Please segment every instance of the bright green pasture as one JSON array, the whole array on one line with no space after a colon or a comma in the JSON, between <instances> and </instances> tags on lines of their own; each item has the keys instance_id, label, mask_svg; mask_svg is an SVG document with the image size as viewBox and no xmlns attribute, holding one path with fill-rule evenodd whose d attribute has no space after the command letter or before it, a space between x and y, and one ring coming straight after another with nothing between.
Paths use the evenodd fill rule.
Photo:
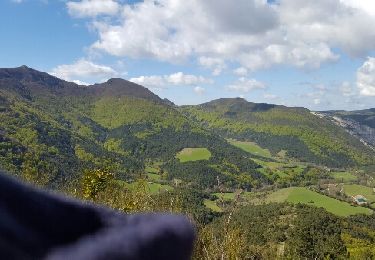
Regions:
<instances>
[{"instance_id":1,"label":"bright green pasture","mask_svg":"<svg viewBox=\"0 0 375 260\"><path fill-rule=\"evenodd\" d=\"M183 150L179 152L176 156L182 163L191 161L208 160L209 160L211 156L211 152L206 148L184 148Z\"/></svg>"},{"instance_id":2,"label":"bright green pasture","mask_svg":"<svg viewBox=\"0 0 375 260\"><path fill-rule=\"evenodd\" d=\"M333 178L339 181L346 182L354 181L357 180L357 176L356 176L349 172L333 172L331 173Z\"/></svg>"},{"instance_id":3,"label":"bright green pasture","mask_svg":"<svg viewBox=\"0 0 375 260\"><path fill-rule=\"evenodd\" d=\"M361 207L357 207L353 206L346 202L343 202L338 200L318 193L305 188L298 187L291 189L286 201L293 203L301 203L325 208L327 211L339 216L346 216L358 214L370 214L373 212L367 208Z\"/></svg>"},{"instance_id":4,"label":"bright green pasture","mask_svg":"<svg viewBox=\"0 0 375 260\"><path fill-rule=\"evenodd\" d=\"M231 140L228 140L231 144L249 153L260 156L270 158L271 156L271 152L270 154L269 150L261 148L260 146L255 143L251 142L248 142L238 141L230 139Z\"/></svg>"},{"instance_id":5,"label":"bright green pasture","mask_svg":"<svg viewBox=\"0 0 375 260\"><path fill-rule=\"evenodd\" d=\"M344 193L349 196L362 195L366 198L367 198L369 202L375 202L375 194L372 188L365 186L353 184L354 185L346 185L345 183L344 188Z\"/></svg>"}]
</instances>

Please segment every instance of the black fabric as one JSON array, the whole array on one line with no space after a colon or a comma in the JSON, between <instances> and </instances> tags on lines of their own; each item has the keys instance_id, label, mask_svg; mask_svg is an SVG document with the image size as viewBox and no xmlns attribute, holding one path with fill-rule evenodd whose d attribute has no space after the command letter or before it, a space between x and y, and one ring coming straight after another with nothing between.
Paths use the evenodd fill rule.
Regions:
<instances>
[{"instance_id":1,"label":"black fabric","mask_svg":"<svg viewBox=\"0 0 375 260\"><path fill-rule=\"evenodd\" d=\"M187 218L183 216L161 214L127 215L104 208L82 203L44 192L38 191L14 180L0 173L0 259L49 259L53 260L66 259L90 259L94 260L109 259L190 259L195 235L194 228Z\"/></svg>"}]
</instances>

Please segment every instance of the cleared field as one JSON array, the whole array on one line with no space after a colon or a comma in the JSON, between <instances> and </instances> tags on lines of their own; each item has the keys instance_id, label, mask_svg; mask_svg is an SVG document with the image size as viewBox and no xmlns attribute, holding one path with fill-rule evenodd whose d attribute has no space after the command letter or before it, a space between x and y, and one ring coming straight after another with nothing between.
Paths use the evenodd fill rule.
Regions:
<instances>
[{"instance_id":1,"label":"cleared field","mask_svg":"<svg viewBox=\"0 0 375 260\"><path fill-rule=\"evenodd\" d=\"M215 212L222 212L222 209L218 206L217 205L215 201L207 200L208 199L204 200L204 205L208 208Z\"/></svg>"},{"instance_id":2,"label":"cleared field","mask_svg":"<svg viewBox=\"0 0 375 260\"><path fill-rule=\"evenodd\" d=\"M348 182L357 180L357 176L356 176L349 172L332 172L332 177L338 181L344 182Z\"/></svg>"},{"instance_id":3,"label":"cleared field","mask_svg":"<svg viewBox=\"0 0 375 260\"><path fill-rule=\"evenodd\" d=\"M263 168L259 170L264 174L267 175L270 173L266 170L268 169L277 174L280 178L285 179L287 179L300 174L303 172L306 167L306 166L301 164L295 163L274 162L269 162L257 159L254 159L254 161L262 166Z\"/></svg>"},{"instance_id":4,"label":"cleared field","mask_svg":"<svg viewBox=\"0 0 375 260\"><path fill-rule=\"evenodd\" d=\"M194 161L205 160L209 160L211 156L211 152L206 148L184 148L183 150L179 152L176 156L176 158L180 160L180 162L184 163L185 162Z\"/></svg>"},{"instance_id":5,"label":"cleared field","mask_svg":"<svg viewBox=\"0 0 375 260\"><path fill-rule=\"evenodd\" d=\"M158 183L149 182L145 185L147 185L146 190L151 194L156 194L160 192L167 191L172 191L174 188L171 186ZM120 183L125 187L129 189L134 189L136 188L138 184L134 182L132 183L127 183L123 181L117 181Z\"/></svg>"},{"instance_id":6,"label":"cleared field","mask_svg":"<svg viewBox=\"0 0 375 260\"><path fill-rule=\"evenodd\" d=\"M373 212L367 208L361 207L355 207L345 202L340 201L318 193L307 189L307 188L296 187L291 189L286 201L293 203L301 203L310 205L318 207L324 207L327 211L339 216L346 216L358 214L370 214Z\"/></svg>"},{"instance_id":7,"label":"cleared field","mask_svg":"<svg viewBox=\"0 0 375 260\"><path fill-rule=\"evenodd\" d=\"M249 153L260 156L269 158L272 157L271 152L270 154L269 150L265 149L262 148L255 143L251 142L236 141L236 140L229 139L228 141L233 145Z\"/></svg>"},{"instance_id":8,"label":"cleared field","mask_svg":"<svg viewBox=\"0 0 375 260\"><path fill-rule=\"evenodd\" d=\"M214 195L221 199L226 200L234 200L235 196L235 193L229 192L231 193L216 193L212 194Z\"/></svg>"},{"instance_id":9,"label":"cleared field","mask_svg":"<svg viewBox=\"0 0 375 260\"><path fill-rule=\"evenodd\" d=\"M362 195L367 198L369 202L375 202L375 193L374 193L372 188L365 186L353 184L354 185L344 185L344 193L349 196Z\"/></svg>"},{"instance_id":10,"label":"cleared field","mask_svg":"<svg viewBox=\"0 0 375 260\"><path fill-rule=\"evenodd\" d=\"M159 181L161 180L161 176L158 174L152 173L148 173L147 176L148 176L148 180L153 181Z\"/></svg>"}]
</instances>

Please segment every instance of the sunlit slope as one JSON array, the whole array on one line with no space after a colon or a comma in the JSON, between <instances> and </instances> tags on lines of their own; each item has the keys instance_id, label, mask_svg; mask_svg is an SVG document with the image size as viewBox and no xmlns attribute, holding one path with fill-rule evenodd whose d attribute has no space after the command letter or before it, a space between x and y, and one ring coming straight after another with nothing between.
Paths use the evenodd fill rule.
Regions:
<instances>
[{"instance_id":1,"label":"sunlit slope","mask_svg":"<svg viewBox=\"0 0 375 260\"><path fill-rule=\"evenodd\" d=\"M367 148L357 139L348 134L345 130L329 121L318 117L305 108L290 108L283 106L250 103L243 99L237 98L235 99L220 99L196 106L185 106L181 108L181 111L192 119L208 129L213 130L224 137L255 142L261 146L268 149L274 154L278 153L279 151L286 150L288 156L296 158L300 160L337 167L372 164L374 160L374 152Z\"/></svg>"},{"instance_id":2,"label":"sunlit slope","mask_svg":"<svg viewBox=\"0 0 375 260\"><path fill-rule=\"evenodd\" d=\"M168 178L179 177L191 182L191 177L182 173L184 167L192 168L188 165L179 167L179 160L175 158L176 154L185 148L206 147L211 153L211 157L194 171L194 182L210 185L216 183L216 176L223 175L222 179L232 185L238 184L237 175L247 175L252 181L263 177L256 169L258 165L250 160L245 152L231 145L223 138L207 130L178 111L173 104L161 99L146 88L122 79L111 79L104 83L90 86L80 86L23 66L15 69L0 69L0 165L8 171L40 181L42 185L50 185L76 179L84 168L98 168L111 167L119 179L130 179L142 173L146 164L153 161L163 162ZM213 179L208 182L205 173L208 167L212 172ZM214 170L211 164L219 167ZM225 174L220 169L226 168Z\"/></svg>"}]
</instances>

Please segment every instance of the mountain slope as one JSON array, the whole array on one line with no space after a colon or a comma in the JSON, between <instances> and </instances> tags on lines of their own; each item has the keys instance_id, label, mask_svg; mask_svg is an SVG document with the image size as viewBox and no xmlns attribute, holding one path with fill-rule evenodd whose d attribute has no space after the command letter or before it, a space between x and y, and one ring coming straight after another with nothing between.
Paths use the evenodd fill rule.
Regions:
<instances>
[{"instance_id":1,"label":"mountain slope","mask_svg":"<svg viewBox=\"0 0 375 260\"><path fill-rule=\"evenodd\" d=\"M287 151L288 156L304 161L312 162L325 165L332 167L340 167L360 165L373 163L374 153L358 140L347 133L342 128L323 118L318 117L305 108L290 108L283 106L250 103L243 99L238 98L234 99L229 99L216 100L197 106L185 106L181 108L182 112L203 126L227 138L233 138L254 141L260 145L268 149L275 154L283 150Z\"/></svg>"},{"instance_id":2,"label":"mountain slope","mask_svg":"<svg viewBox=\"0 0 375 260\"><path fill-rule=\"evenodd\" d=\"M1 166L32 181L38 181L41 185L58 186L62 183L77 181L83 169L97 167L111 167L118 179L131 179L143 172L145 165L150 162L161 162L168 179L178 178L197 185L211 187L217 184L217 177L229 185L249 187L268 181L255 169L259 166L248 158L246 153L230 145L222 138L205 130L199 125L180 113L170 101L161 99L146 88L122 79L111 79L104 83L90 86L80 86L23 66L15 69L0 69L0 162ZM181 164L174 156L185 147L206 147L212 154L211 160Z\"/></svg>"},{"instance_id":3,"label":"mountain slope","mask_svg":"<svg viewBox=\"0 0 375 260\"><path fill-rule=\"evenodd\" d=\"M318 112L318 116L319 115L346 129L348 133L358 138L366 145L370 147L375 151L375 108L372 109L363 110L355 111L330 111Z\"/></svg>"}]
</instances>

